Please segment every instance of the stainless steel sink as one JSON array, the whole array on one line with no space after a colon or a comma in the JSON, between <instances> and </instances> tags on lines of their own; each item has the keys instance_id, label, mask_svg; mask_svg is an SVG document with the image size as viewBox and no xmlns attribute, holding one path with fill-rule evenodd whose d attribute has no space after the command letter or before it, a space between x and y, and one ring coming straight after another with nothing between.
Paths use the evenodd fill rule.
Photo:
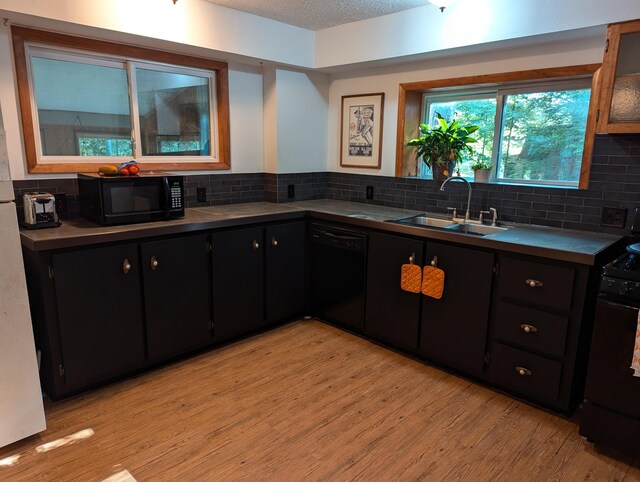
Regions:
<instances>
[{"instance_id":1,"label":"stainless steel sink","mask_svg":"<svg viewBox=\"0 0 640 482\"><path fill-rule=\"evenodd\" d=\"M454 221L450 219L445 219L441 217L434 217L425 215L415 216L416 217L402 219L394 222L401 224L420 227L443 229L454 232L477 235L482 236L489 235L504 231L508 229L507 227L493 226L484 225Z\"/></svg>"},{"instance_id":2,"label":"stainless steel sink","mask_svg":"<svg viewBox=\"0 0 640 482\"><path fill-rule=\"evenodd\" d=\"M451 220L432 217L424 216L418 216L410 219L410 224L431 227L446 228L458 226L458 223Z\"/></svg>"},{"instance_id":3,"label":"stainless steel sink","mask_svg":"<svg viewBox=\"0 0 640 482\"><path fill-rule=\"evenodd\" d=\"M463 223L465 224L458 224L454 226L449 226L448 230L467 234L486 235L494 234L500 232L507 230L509 228L495 226L491 226L475 224Z\"/></svg>"}]
</instances>

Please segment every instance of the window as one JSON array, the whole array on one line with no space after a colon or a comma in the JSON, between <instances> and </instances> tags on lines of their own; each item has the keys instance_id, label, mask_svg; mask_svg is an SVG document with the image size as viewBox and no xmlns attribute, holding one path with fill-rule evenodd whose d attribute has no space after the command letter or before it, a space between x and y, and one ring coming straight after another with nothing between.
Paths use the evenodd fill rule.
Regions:
<instances>
[{"instance_id":1,"label":"window","mask_svg":"<svg viewBox=\"0 0 640 482\"><path fill-rule=\"evenodd\" d=\"M478 139L474 154L463 159L459 165L461 176L472 177L471 160L490 160L494 165L493 182L588 188L596 118L600 64L583 65L404 83L400 84L397 148L396 153L396 176L430 177L423 164L415 159L415 149L406 146L407 141L416 137L419 123L433 124L437 112L448 120L454 116L464 124L469 123L481 127L473 136Z\"/></svg>"},{"instance_id":2,"label":"window","mask_svg":"<svg viewBox=\"0 0 640 482\"><path fill-rule=\"evenodd\" d=\"M464 124L478 125L480 128L474 136L479 141L473 145L474 154L465 153L458 166L461 176L473 177L471 163L475 160L490 161L496 168L494 172L495 180L499 182L543 184L577 186L579 181L589 106L591 79L529 85L503 85L497 90L477 92L466 90L441 94L425 94L424 99L425 122L435 126L437 112L447 119L458 119ZM426 169L421 166L420 176L427 175Z\"/></svg>"},{"instance_id":3,"label":"window","mask_svg":"<svg viewBox=\"0 0 640 482\"><path fill-rule=\"evenodd\" d=\"M75 172L96 171L96 164L117 163L134 158L146 169L229 169L229 136L227 64L220 62L44 32L18 27L12 29L26 153L29 172Z\"/></svg>"},{"instance_id":4,"label":"window","mask_svg":"<svg viewBox=\"0 0 640 482\"><path fill-rule=\"evenodd\" d=\"M464 124L477 125L481 128L472 136L479 142L473 144L474 156L464 153L463 157L458 165L461 175L465 177L473 177L473 172L470 166L474 159L492 160L492 155L494 139L494 130L496 115L496 101L495 94L479 93L481 94L460 94L456 96L448 95L442 96L425 96L426 123L437 127L436 117L438 112L448 120L455 118L459 120ZM423 162L421 166L423 176L427 174Z\"/></svg>"}]
</instances>

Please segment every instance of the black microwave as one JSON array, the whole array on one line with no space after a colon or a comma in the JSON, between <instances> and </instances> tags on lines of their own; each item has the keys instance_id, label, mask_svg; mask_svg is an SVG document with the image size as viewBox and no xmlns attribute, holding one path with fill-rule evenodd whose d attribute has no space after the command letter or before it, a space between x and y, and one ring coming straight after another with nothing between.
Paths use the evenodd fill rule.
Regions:
<instances>
[{"instance_id":1,"label":"black microwave","mask_svg":"<svg viewBox=\"0 0 640 482\"><path fill-rule=\"evenodd\" d=\"M184 216L184 181L183 176L168 175L164 173L142 173L137 176L116 176L112 177L95 174L78 174L78 184L82 215L87 219L102 225L114 225L173 219Z\"/></svg>"}]
</instances>

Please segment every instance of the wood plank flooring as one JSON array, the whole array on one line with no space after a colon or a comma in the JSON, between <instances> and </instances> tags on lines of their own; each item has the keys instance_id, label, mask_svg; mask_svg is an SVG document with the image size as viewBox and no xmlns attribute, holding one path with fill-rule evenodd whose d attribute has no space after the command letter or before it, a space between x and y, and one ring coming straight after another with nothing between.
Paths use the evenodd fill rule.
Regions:
<instances>
[{"instance_id":1,"label":"wood plank flooring","mask_svg":"<svg viewBox=\"0 0 640 482\"><path fill-rule=\"evenodd\" d=\"M317 321L300 321L191 359L57 403L46 403L48 429L44 433L0 450L0 480L58 480L108 481L273 480L279 481L314 480L473 480L640 481L639 461L610 458L596 451L577 432L578 426L573 422L403 356ZM37 447L90 428L94 433L50 450L38 452Z\"/></svg>"}]
</instances>

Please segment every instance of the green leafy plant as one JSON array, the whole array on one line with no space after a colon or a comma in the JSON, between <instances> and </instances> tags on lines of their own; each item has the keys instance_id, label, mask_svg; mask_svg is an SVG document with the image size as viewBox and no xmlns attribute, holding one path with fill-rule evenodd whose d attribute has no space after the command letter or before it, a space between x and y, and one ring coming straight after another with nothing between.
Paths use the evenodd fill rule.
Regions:
<instances>
[{"instance_id":1,"label":"green leafy plant","mask_svg":"<svg viewBox=\"0 0 640 482\"><path fill-rule=\"evenodd\" d=\"M471 153L474 151L470 145L478 141L470 135L479 130L479 126L471 125L462 126L456 119L451 122L446 121L439 113L436 113L438 124L435 128L425 124L419 124L420 137L410 140L407 145L417 147L416 152L416 159L422 159L429 168L433 168L436 165L449 167L452 171L460 158L460 155L465 151Z\"/></svg>"},{"instance_id":2,"label":"green leafy plant","mask_svg":"<svg viewBox=\"0 0 640 482\"><path fill-rule=\"evenodd\" d=\"M482 170L490 170L493 168L493 164L491 162L484 160L480 160L480 159L472 162L471 166L470 166L473 171Z\"/></svg>"}]
</instances>

